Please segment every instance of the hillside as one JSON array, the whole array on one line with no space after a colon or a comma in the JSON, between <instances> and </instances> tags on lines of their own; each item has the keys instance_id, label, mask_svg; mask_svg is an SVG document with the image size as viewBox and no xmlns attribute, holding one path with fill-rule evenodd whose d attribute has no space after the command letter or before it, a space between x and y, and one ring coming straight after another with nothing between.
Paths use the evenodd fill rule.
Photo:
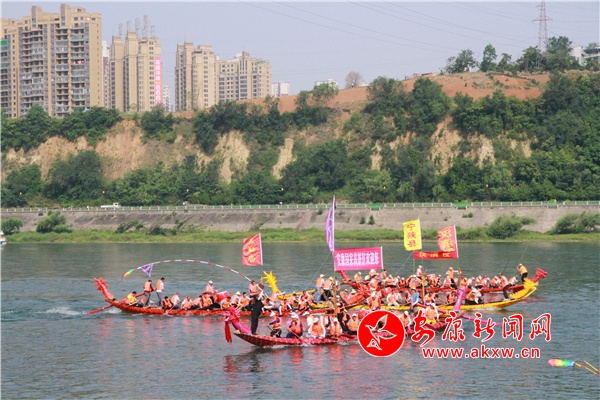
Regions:
<instances>
[{"instance_id":1,"label":"hillside","mask_svg":"<svg viewBox=\"0 0 600 400\"><path fill-rule=\"evenodd\" d=\"M101 141L95 149L103 159L105 177L110 180L122 177L131 170L150 167L159 162L169 165L175 162L180 162L188 155L195 154L200 162L211 159L193 144L190 123L179 124L177 138L173 144L151 141L142 142L142 133L132 120L124 120L112 129L105 141ZM538 97L549 75L526 76L517 78L500 75L490 77L482 73L466 73L464 74L430 76L426 77L443 86L443 91L451 97L460 92L467 94L476 99L491 95L499 88L506 96L514 96L520 99ZM337 110L338 120L330 131L322 132L307 131L291 133L280 150L279 159L273 170L274 176L279 177L281 169L292 160L292 149L296 139L300 137L308 143L324 135L340 137L342 123L353 113L365 106L368 94L366 87L340 90L336 97L328 105ZM52 137L39 147L28 152L11 150L3 155L2 179L14 168L35 163L41 166L43 178L47 175L53 161L67 158L70 153L75 154L80 151L93 148L81 137L76 144L57 137ZM215 155L224 159L221 174L223 180L230 182L234 169L246 166L250 151L239 132L231 132L220 139ZM449 151L458 139L454 133L445 126L441 126L444 130L444 135L438 139L438 147L443 166L447 166L447 158L451 155ZM279 108L281 112L294 111L296 95L279 98ZM491 153L491 147L482 142L480 148L482 159ZM402 81L406 91L411 91L416 78ZM373 156L372 165L377 168L380 160L377 154ZM188 118L192 116L191 112L177 114ZM261 104L263 100L252 100L248 102Z\"/></svg>"}]
</instances>

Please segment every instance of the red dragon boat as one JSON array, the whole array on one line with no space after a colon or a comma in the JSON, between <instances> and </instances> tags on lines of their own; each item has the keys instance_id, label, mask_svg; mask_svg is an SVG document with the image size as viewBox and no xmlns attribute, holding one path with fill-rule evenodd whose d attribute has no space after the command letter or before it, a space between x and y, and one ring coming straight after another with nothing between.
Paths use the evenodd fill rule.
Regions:
<instances>
[{"instance_id":1,"label":"red dragon boat","mask_svg":"<svg viewBox=\"0 0 600 400\"><path fill-rule=\"evenodd\" d=\"M125 312L132 313L158 315L196 316L199 315L216 315L221 313L222 309L205 310L197 309L189 310L179 309L163 310L162 308L154 307L138 307L129 305L123 300L117 300L108 289L108 285L101 276L100 278L94 278L95 284L97 288L105 297L105 301L110 304L106 308L112 306ZM217 295L217 300L219 301L224 299L228 296L228 292L219 292Z\"/></svg>"},{"instance_id":2,"label":"red dragon boat","mask_svg":"<svg viewBox=\"0 0 600 400\"><path fill-rule=\"evenodd\" d=\"M88 312L88 314L93 314L97 312L114 306L124 312L142 314L160 315L181 316L190 316L219 315L224 311L220 308L207 310L195 309L190 310L178 309L164 310L159 307L138 307L129 305L125 300L117 300L113 294L109 291L107 282L102 277L94 279L96 287L104 296L104 298L108 305L104 307ZM333 313L333 309L324 305L317 309L309 309L308 313ZM366 298L367 292L363 291L350 298L358 304ZM224 291L217 294L217 301L220 301L228 297L228 292ZM261 314L261 316L268 316L272 310L266 307ZM239 311L240 316L250 316L252 311ZM288 315L291 313L286 311L282 315Z\"/></svg>"},{"instance_id":3,"label":"red dragon boat","mask_svg":"<svg viewBox=\"0 0 600 400\"><path fill-rule=\"evenodd\" d=\"M300 337L289 338L283 337L273 337L264 335L252 334L250 328L240 321L240 313L234 306L223 312L225 324L225 336L227 342L232 342L231 330L229 325L231 324L234 329L233 334L243 340L253 345L260 347L291 346L303 346L326 345L354 342L358 342L357 336L344 333L339 338L327 337L322 338ZM447 324L442 316L437 324L426 324L423 326L436 331L444 330ZM410 327L406 333L409 337L414 334L414 330ZM460 318L464 312L459 312L457 318Z\"/></svg>"}]
</instances>

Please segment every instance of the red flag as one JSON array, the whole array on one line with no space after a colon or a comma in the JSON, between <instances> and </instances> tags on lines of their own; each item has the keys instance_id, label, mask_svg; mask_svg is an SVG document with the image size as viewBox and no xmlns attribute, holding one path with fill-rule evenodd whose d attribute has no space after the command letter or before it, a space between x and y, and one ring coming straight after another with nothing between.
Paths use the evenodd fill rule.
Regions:
<instances>
[{"instance_id":1,"label":"red flag","mask_svg":"<svg viewBox=\"0 0 600 400\"><path fill-rule=\"evenodd\" d=\"M242 265L247 266L259 266L263 264L262 253L262 249L261 238L260 234L257 234L244 239L242 254Z\"/></svg>"},{"instance_id":2,"label":"red flag","mask_svg":"<svg viewBox=\"0 0 600 400\"><path fill-rule=\"evenodd\" d=\"M413 254L413 259L427 259L432 260L439 259L437 260L448 259L458 259L458 251L452 252L446 252L442 251L436 252L414 251Z\"/></svg>"},{"instance_id":3,"label":"red flag","mask_svg":"<svg viewBox=\"0 0 600 400\"><path fill-rule=\"evenodd\" d=\"M457 244L456 231L455 226L449 226L451 227L444 228L438 231L438 245L441 251L446 252L458 252L457 248Z\"/></svg>"}]
</instances>

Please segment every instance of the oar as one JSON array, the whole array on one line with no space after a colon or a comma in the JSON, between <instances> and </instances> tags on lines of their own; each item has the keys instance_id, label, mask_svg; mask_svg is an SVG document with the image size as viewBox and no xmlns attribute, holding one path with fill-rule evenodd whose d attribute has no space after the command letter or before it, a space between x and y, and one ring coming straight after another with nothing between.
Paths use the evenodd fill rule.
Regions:
<instances>
[{"instance_id":1,"label":"oar","mask_svg":"<svg viewBox=\"0 0 600 400\"><path fill-rule=\"evenodd\" d=\"M112 304L107 304L109 305L87 312L87 314L94 314L98 312L109 308L113 306Z\"/></svg>"}]
</instances>

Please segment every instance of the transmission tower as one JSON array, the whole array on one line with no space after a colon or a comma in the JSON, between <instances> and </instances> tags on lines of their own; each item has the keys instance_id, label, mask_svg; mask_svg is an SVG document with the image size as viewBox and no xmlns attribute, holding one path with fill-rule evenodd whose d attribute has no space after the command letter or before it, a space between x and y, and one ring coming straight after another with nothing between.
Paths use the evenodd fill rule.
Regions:
<instances>
[{"instance_id":1,"label":"transmission tower","mask_svg":"<svg viewBox=\"0 0 600 400\"><path fill-rule=\"evenodd\" d=\"M538 50L536 60L536 69L540 64L542 55L546 53L547 49L548 41L547 25L545 21L552 20L546 16L545 0L542 0L540 5L536 7L540 8L540 16L533 21L539 21L538 42Z\"/></svg>"}]
</instances>

